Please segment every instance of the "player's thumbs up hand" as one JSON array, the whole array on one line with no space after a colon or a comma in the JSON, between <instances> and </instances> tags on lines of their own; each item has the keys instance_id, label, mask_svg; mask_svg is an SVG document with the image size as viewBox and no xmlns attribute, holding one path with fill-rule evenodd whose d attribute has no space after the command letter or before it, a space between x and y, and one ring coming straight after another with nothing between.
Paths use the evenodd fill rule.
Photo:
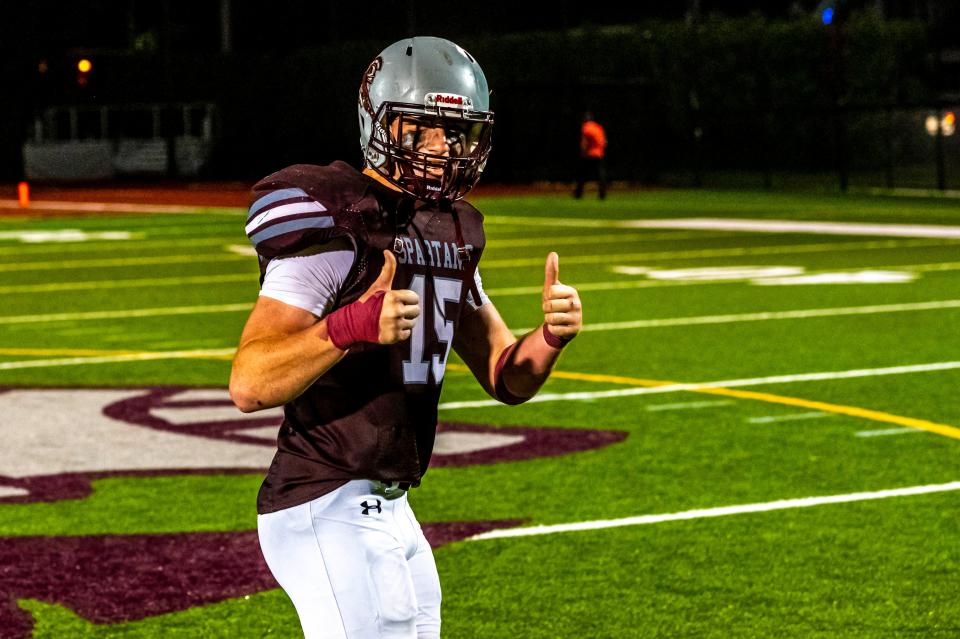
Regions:
<instances>
[{"instance_id":1,"label":"player's thumbs up hand","mask_svg":"<svg viewBox=\"0 0 960 639\"><path fill-rule=\"evenodd\" d=\"M382 344L392 344L409 338L420 312L419 297L417 293L411 290L392 290L392 286L397 267L396 256L390 251L384 250L384 266L379 276L360 299L364 301L369 297L383 292L383 301L379 317L379 330L378 341Z\"/></svg>"},{"instance_id":2,"label":"player's thumbs up hand","mask_svg":"<svg viewBox=\"0 0 960 639\"><path fill-rule=\"evenodd\" d=\"M582 326L582 312L581 303L577 290L570 286L559 283L559 259L557 253L551 251L546 258L542 308L544 315L544 323L550 333L563 341L568 341L578 334Z\"/></svg>"},{"instance_id":3,"label":"player's thumbs up hand","mask_svg":"<svg viewBox=\"0 0 960 639\"><path fill-rule=\"evenodd\" d=\"M409 338L416 319L420 315L419 296L412 290L391 290L398 263L392 252L385 250L383 268L376 279L357 301L335 310L325 317L327 334L333 345L342 350L347 350L360 342L387 344L395 343Z\"/></svg>"}]
</instances>

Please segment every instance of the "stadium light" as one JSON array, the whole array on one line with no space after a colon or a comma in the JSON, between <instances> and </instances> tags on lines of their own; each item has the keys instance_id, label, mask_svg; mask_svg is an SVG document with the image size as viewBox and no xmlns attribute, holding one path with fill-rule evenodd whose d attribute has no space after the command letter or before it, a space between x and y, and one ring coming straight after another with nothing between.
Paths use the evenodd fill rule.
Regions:
<instances>
[{"instance_id":1,"label":"stadium light","mask_svg":"<svg viewBox=\"0 0 960 639\"><path fill-rule=\"evenodd\" d=\"M956 117L953 111L948 111L941 120L941 126L944 136L950 136L954 134L956 130Z\"/></svg>"},{"instance_id":2,"label":"stadium light","mask_svg":"<svg viewBox=\"0 0 960 639\"><path fill-rule=\"evenodd\" d=\"M956 130L957 119L954 111L947 111L939 121L936 115L932 114L928 115L924 122L924 128L931 137L935 137L939 129L943 136L951 136L955 134Z\"/></svg>"},{"instance_id":3,"label":"stadium light","mask_svg":"<svg viewBox=\"0 0 960 639\"><path fill-rule=\"evenodd\" d=\"M89 84L89 76L93 66L91 61L86 58L82 58L76 63L77 73L76 81L78 86L85 87Z\"/></svg>"}]
</instances>

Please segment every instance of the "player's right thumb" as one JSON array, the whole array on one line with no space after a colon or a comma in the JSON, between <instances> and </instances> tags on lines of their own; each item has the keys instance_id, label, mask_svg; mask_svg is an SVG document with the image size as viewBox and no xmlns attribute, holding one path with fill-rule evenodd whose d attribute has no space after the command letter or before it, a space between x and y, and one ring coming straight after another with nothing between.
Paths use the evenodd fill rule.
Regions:
<instances>
[{"instance_id":1,"label":"player's right thumb","mask_svg":"<svg viewBox=\"0 0 960 639\"><path fill-rule=\"evenodd\" d=\"M392 289L393 280L396 272L397 264L396 258L392 252L388 250L384 250L384 265L378 277L364 295L366 297L380 291L388 291Z\"/></svg>"}]
</instances>

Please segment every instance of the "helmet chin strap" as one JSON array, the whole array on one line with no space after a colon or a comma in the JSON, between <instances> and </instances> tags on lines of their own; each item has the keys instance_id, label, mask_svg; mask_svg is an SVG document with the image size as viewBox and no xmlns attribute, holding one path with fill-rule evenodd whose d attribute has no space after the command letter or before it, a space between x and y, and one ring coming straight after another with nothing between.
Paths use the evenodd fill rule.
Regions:
<instances>
[{"instance_id":1,"label":"helmet chin strap","mask_svg":"<svg viewBox=\"0 0 960 639\"><path fill-rule=\"evenodd\" d=\"M454 201L462 198L468 189L461 190L459 178L464 172L463 160L459 158L448 158L442 169L442 174L438 175L432 173L428 170L429 164L406 163L406 171L397 165L397 170L402 173L397 179L405 190L422 199L434 201ZM400 166L402 161L394 161Z\"/></svg>"},{"instance_id":2,"label":"helmet chin strap","mask_svg":"<svg viewBox=\"0 0 960 639\"><path fill-rule=\"evenodd\" d=\"M393 190L405 193L419 199L430 201L436 201L444 198L443 187L444 180L430 177L417 175L415 167L410 169L406 175L396 159L390 158L383 167L375 167L368 165L363 169L363 173L385 186ZM388 172L391 168L392 175L388 176ZM431 189L431 184L436 187Z\"/></svg>"},{"instance_id":3,"label":"helmet chin strap","mask_svg":"<svg viewBox=\"0 0 960 639\"><path fill-rule=\"evenodd\" d=\"M405 176L400 178L400 181L406 189L414 194L419 199L433 201L441 200L443 196L442 181L429 178L424 178L417 176Z\"/></svg>"},{"instance_id":4,"label":"helmet chin strap","mask_svg":"<svg viewBox=\"0 0 960 639\"><path fill-rule=\"evenodd\" d=\"M392 190L399 192L403 192L402 190L390 181L375 169L367 165L362 172L365 175L373 179L384 186Z\"/></svg>"}]
</instances>

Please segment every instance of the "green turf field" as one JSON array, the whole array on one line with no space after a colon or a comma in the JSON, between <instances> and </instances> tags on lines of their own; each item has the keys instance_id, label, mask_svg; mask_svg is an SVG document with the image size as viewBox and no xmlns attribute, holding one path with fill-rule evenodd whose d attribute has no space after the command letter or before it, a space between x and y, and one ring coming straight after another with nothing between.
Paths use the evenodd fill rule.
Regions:
<instances>
[{"instance_id":1,"label":"green turf field","mask_svg":"<svg viewBox=\"0 0 960 639\"><path fill-rule=\"evenodd\" d=\"M504 536L449 543L435 551L444 591L445 638L719 637L960 637L960 375L960 203L943 200L687 191L662 191L574 201L562 196L476 199L487 218L487 248L480 266L486 290L512 329L538 326L544 257L552 249L560 254L560 281L580 288L586 329L566 351L541 400L518 407L495 406L453 355L446 372L440 420L493 426L621 431L627 438L602 448L523 461L433 468L410 498L422 523L519 520L522 527L549 526L536 535ZM0 217L0 386L8 388L0 425L5 441L0 478L84 469L101 444L83 439L84 414L70 394L84 389L105 405L132 387L181 386L212 394L227 386L231 353L258 289L256 260L248 251L241 210L211 209L191 213L44 218ZM259 472L173 472L179 461L114 448L123 459L98 459L95 468L119 470L94 480L91 494L29 503L0 503L0 541L39 536L57 538L254 531ZM68 605L87 595L22 587L0 563L0 594L34 617L34 637L296 637L297 616L281 590L254 592L163 614L96 617ZM715 221L691 230L669 223L680 218L718 218L954 227L939 233L844 227L835 233L728 230ZM69 446L41 441L46 432L69 432ZM0 482L0 499L20 498L22 491ZM23 414L63 423L43 431ZM121 472L134 463L160 474ZM27 636L0 629L0 638Z\"/></svg>"}]
</instances>

